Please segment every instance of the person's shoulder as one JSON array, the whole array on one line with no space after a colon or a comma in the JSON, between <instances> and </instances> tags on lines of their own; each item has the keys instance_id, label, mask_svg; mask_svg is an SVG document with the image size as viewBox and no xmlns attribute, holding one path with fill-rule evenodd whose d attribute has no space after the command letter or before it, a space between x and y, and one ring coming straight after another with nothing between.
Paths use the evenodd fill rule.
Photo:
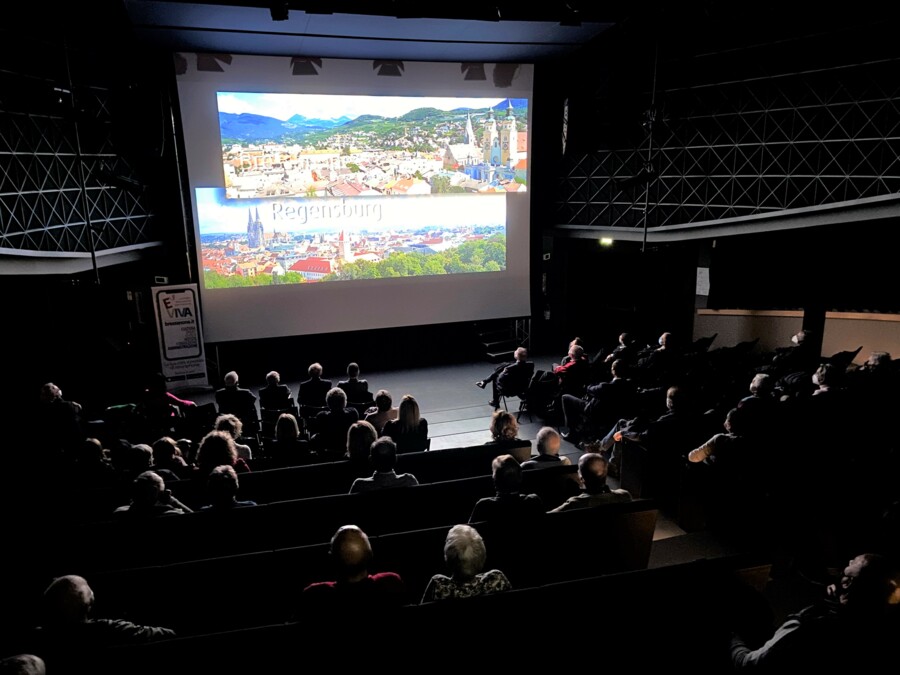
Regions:
<instances>
[{"instance_id":1,"label":"person's shoulder","mask_svg":"<svg viewBox=\"0 0 900 675\"><path fill-rule=\"evenodd\" d=\"M479 581L486 592L497 592L511 588L511 584L505 574L500 569L492 569L478 575Z\"/></svg>"},{"instance_id":2,"label":"person's shoulder","mask_svg":"<svg viewBox=\"0 0 900 675\"><path fill-rule=\"evenodd\" d=\"M610 490L610 494L616 495L618 501L632 501L633 497L629 491L625 489L618 489Z\"/></svg>"},{"instance_id":3,"label":"person's shoulder","mask_svg":"<svg viewBox=\"0 0 900 675\"><path fill-rule=\"evenodd\" d=\"M316 582L309 585L303 589L303 593L307 595L320 595L330 593L334 591L336 587L336 582L332 581L325 581L321 582Z\"/></svg>"}]
</instances>

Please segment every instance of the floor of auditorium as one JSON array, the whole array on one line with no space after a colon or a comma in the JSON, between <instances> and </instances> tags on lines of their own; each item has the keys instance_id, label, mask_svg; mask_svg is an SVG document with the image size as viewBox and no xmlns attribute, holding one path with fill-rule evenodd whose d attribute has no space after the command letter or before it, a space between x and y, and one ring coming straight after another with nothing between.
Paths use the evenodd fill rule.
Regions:
<instances>
[{"instance_id":1,"label":"floor of auditorium","mask_svg":"<svg viewBox=\"0 0 900 675\"><path fill-rule=\"evenodd\" d=\"M491 396L490 386L483 390L475 386L475 382L489 375L496 366L486 361L480 362L382 372L364 372L360 375L368 380L370 392L383 388L390 391L396 404L405 393L413 394L419 403L422 416L428 420L431 449L435 450L483 443L490 439L488 428L493 408L488 404ZM648 567L658 567L702 559L741 554L704 532L686 533L668 514L661 512L658 518ZM783 573L773 569L763 563L758 581L778 618L804 606L822 594L823 586L791 571ZM544 423L540 418L521 415L519 438L532 439ZM563 440L561 452L575 463L582 452L575 446ZM533 358L536 369L551 369L554 358L549 356ZM201 404L215 400L212 390L189 397ZM325 372L324 377L335 382L345 378L342 373ZM264 383L249 382L244 385L255 390ZM286 381L293 391L297 392L298 381ZM510 410L517 410L518 400L509 400ZM617 487L617 481L610 479L611 486Z\"/></svg>"}]
</instances>

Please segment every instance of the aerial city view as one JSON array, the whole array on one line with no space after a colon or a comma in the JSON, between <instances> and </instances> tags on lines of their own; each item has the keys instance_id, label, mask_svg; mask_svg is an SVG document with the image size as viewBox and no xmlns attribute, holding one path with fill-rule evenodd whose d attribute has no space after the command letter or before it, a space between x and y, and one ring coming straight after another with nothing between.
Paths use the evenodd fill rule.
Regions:
<instances>
[{"instance_id":1,"label":"aerial city view","mask_svg":"<svg viewBox=\"0 0 900 675\"><path fill-rule=\"evenodd\" d=\"M196 190L204 283L207 289L478 272L494 272L506 269L506 194L527 190L527 101L523 99L455 99L231 93L218 93L225 187ZM255 109L278 111L284 119L247 112ZM376 109L384 115L356 112ZM296 109L317 115L303 117Z\"/></svg>"}]
</instances>

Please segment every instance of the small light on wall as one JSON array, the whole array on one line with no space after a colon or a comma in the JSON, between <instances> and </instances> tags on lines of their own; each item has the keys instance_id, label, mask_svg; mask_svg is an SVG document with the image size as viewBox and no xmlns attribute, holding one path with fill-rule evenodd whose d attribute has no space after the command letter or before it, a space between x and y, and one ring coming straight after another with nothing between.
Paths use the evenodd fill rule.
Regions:
<instances>
[{"instance_id":1,"label":"small light on wall","mask_svg":"<svg viewBox=\"0 0 900 675\"><path fill-rule=\"evenodd\" d=\"M613 245L613 239L608 237L604 237L599 240L600 245L604 247L608 247Z\"/></svg>"}]
</instances>

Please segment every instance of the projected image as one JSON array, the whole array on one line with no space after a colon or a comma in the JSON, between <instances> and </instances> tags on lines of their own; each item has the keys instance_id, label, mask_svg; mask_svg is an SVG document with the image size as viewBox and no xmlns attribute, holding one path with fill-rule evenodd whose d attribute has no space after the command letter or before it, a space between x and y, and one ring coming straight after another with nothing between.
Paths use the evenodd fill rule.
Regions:
<instances>
[{"instance_id":1,"label":"projected image","mask_svg":"<svg viewBox=\"0 0 900 675\"><path fill-rule=\"evenodd\" d=\"M283 197L235 200L227 198L223 188L197 188L196 193L204 286L208 289L455 274L502 271L506 269L506 195L429 195L401 198L311 198Z\"/></svg>"},{"instance_id":2,"label":"projected image","mask_svg":"<svg viewBox=\"0 0 900 675\"><path fill-rule=\"evenodd\" d=\"M441 194L524 193L527 189L527 99L325 95L233 92L217 92L218 110L226 199L250 199L278 196L301 196L305 198L344 198Z\"/></svg>"}]
</instances>

